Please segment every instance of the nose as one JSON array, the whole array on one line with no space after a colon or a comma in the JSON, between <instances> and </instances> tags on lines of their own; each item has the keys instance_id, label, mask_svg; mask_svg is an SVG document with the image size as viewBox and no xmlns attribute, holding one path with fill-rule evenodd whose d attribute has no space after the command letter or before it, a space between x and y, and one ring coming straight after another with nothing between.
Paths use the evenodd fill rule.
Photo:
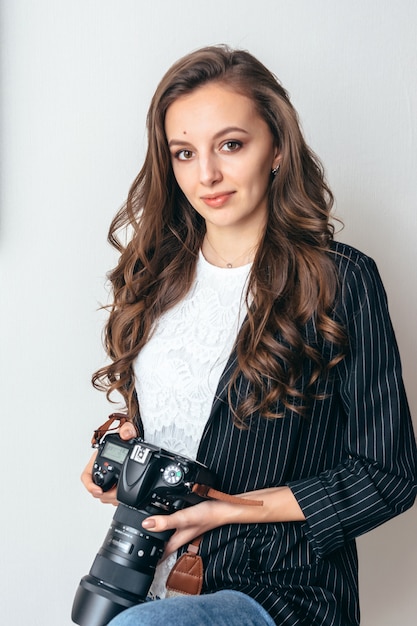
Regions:
<instances>
[{"instance_id":1,"label":"nose","mask_svg":"<svg viewBox=\"0 0 417 626\"><path fill-rule=\"evenodd\" d=\"M214 154L211 153L206 155L200 155L199 161L200 171L200 181L202 185L207 186L211 186L218 182L222 180L222 175L220 165L217 158Z\"/></svg>"}]
</instances>

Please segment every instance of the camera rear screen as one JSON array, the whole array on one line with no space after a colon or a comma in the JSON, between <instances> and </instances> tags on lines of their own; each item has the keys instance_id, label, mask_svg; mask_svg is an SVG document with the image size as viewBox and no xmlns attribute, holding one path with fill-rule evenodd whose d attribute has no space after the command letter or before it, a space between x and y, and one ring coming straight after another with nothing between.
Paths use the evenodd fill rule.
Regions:
<instances>
[{"instance_id":1,"label":"camera rear screen","mask_svg":"<svg viewBox=\"0 0 417 626\"><path fill-rule=\"evenodd\" d=\"M119 446L109 441L110 442L106 442L101 455L112 461L122 464L124 461L130 449L126 447Z\"/></svg>"}]
</instances>

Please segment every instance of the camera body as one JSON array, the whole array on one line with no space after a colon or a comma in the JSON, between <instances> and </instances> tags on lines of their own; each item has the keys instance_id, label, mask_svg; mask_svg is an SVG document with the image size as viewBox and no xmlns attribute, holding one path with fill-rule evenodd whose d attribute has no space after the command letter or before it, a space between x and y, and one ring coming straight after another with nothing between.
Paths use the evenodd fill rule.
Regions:
<instances>
[{"instance_id":1,"label":"camera body","mask_svg":"<svg viewBox=\"0 0 417 626\"><path fill-rule=\"evenodd\" d=\"M116 434L108 434L103 441L98 447L98 451L93 468L92 477L93 481L105 491L107 491L117 484L124 461L132 446L132 444L123 440Z\"/></svg>"},{"instance_id":2,"label":"camera body","mask_svg":"<svg viewBox=\"0 0 417 626\"><path fill-rule=\"evenodd\" d=\"M139 438L124 441L116 434L109 434L99 447L92 475L94 482L106 491L117 483L117 499L123 504L146 511L150 514L169 514L183 508L187 504L194 504L202 500L192 492L192 487L196 483L212 486L214 480L213 473L200 463L145 442Z\"/></svg>"},{"instance_id":3,"label":"camera body","mask_svg":"<svg viewBox=\"0 0 417 626\"><path fill-rule=\"evenodd\" d=\"M88 575L82 578L74 599L72 611L72 620L81 626L105 626L113 617L126 608L145 600L152 582L156 566L163 553L165 543L173 532L155 533L143 528L142 521L151 514L169 514L186 507L200 502L205 499L193 492L194 484L201 484L215 488L215 476L209 469L200 463L148 443L139 438L124 441L116 434L108 434L100 445L92 472L93 481L107 491L117 483L117 498L120 502L102 546L96 556Z\"/></svg>"}]
</instances>

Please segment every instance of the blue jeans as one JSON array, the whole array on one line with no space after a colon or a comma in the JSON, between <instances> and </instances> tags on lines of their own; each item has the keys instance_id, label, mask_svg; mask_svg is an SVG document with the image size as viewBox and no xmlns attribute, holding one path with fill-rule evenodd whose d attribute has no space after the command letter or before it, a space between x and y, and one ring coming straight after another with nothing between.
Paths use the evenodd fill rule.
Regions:
<instances>
[{"instance_id":1,"label":"blue jeans","mask_svg":"<svg viewBox=\"0 0 417 626\"><path fill-rule=\"evenodd\" d=\"M107 626L157 626L161 625L168 626L275 626L275 622L262 606L252 598L240 592L232 590L223 590L212 594L193 596L179 596L152 601L137 605L125 610L111 620Z\"/></svg>"}]
</instances>

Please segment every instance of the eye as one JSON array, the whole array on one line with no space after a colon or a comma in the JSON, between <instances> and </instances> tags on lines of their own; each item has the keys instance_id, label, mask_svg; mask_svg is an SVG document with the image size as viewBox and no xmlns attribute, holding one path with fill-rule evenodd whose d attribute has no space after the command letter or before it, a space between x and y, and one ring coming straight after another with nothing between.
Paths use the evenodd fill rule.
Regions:
<instances>
[{"instance_id":1,"label":"eye","mask_svg":"<svg viewBox=\"0 0 417 626\"><path fill-rule=\"evenodd\" d=\"M175 158L181 161L191 160L190 159L194 156L194 153L190 150L184 149L175 153Z\"/></svg>"},{"instance_id":2,"label":"eye","mask_svg":"<svg viewBox=\"0 0 417 626\"><path fill-rule=\"evenodd\" d=\"M239 141L232 140L226 142L222 145L221 149L226 152L233 152L237 151L242 147L242 143Z\"/></svg>"}]
</instances>

